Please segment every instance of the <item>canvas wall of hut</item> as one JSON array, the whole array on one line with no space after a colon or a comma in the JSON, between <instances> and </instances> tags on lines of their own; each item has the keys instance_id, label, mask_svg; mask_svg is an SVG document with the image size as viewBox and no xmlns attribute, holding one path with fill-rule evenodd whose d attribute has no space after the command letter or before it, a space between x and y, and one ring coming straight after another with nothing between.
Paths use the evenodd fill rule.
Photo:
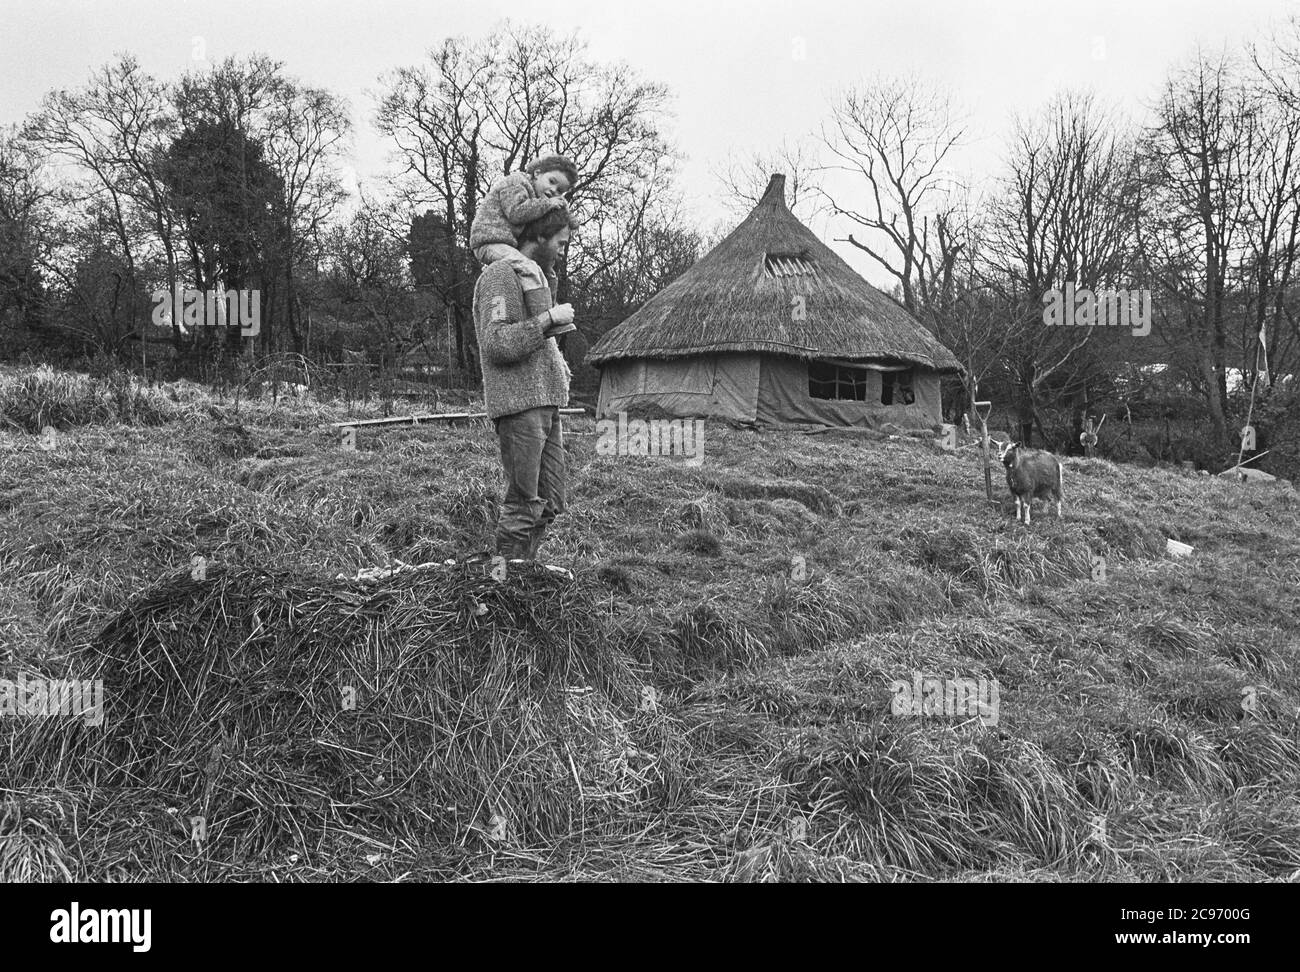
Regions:
<instances>
[{"instance_id":1,"label":"canvas wall of hut","mask_svg":"<svg viewBox=\"0 0 1300 972\"><path fill-rule=\"evenodd\" d=\"M940 375L963 370L954 355L902 306L869 284L792 214L785 201L785 176L777 174L750 215L717 246L630 317L606 333L589 352L588 361L601 369L597 416L644 411L683 417L714 417L773 427L805 425L920 428L941 423Z\"/></svg>"}]
</instances>

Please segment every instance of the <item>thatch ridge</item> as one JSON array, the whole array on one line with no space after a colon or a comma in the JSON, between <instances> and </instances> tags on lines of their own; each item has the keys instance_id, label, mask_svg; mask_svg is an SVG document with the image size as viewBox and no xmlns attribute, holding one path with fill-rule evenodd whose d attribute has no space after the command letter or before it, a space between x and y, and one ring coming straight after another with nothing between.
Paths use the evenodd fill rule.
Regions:
<instances>
[{"instance_id":1,"label":"thatch ridge","mask_svg":"<svg viewBox=\"0 0 1300 972\"><path fill-rule=\"evenodd\" d=\"M904 308L869 284L790 212L784 198L784 175L774 174L764 194L749 216L710 252L618 326L606 333L589 352L587 360L596 365L623 358L672 358L719 352L767 352L798 357L891 358L939 370L962 370L955 356ZM800 257L814 264L814 273L770 277L765 270L765 257ZM794 297L805 297L802 317L795 312Z\"/></svg>"}]
</instances>

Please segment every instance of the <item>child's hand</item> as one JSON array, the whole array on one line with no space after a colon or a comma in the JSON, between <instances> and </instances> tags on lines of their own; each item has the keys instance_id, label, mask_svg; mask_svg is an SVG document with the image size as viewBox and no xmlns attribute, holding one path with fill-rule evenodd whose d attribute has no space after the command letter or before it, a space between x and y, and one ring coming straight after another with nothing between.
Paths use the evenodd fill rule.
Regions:
<instances>
[{"instance_id":1,"label":"child's hand","mask_svg":"<svg viewBox=\"0 0 1300 972\"><path fill-rule=\"evenodd\" d=\"M562 197L555 196L555 197L548 197L549 208L553 210L564 208L566 204Z\"/></svg>"},{"instance_id":2,"label":"child's hand","mask_svg":"<svg viewBox=\"0 0 1300 972\"><path fill-rule=\"evenodd\" d=\"M550 314L553 324L558 325L566 325L574 322L574 311L572 305L568 303L564 303L555 306L550 309Z\"/></svg>"}]
</instances>

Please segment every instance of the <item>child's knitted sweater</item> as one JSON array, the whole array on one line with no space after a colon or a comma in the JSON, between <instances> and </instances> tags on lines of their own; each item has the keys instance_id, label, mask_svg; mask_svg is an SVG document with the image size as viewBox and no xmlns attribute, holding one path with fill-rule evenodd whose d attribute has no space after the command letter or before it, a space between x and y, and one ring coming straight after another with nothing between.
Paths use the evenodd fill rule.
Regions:
<instances>
[{"instance_id":1,"label":"child's knitted sweater","mask_svg":"<svg viewBox=\"0 0 1300 972\"><path fill-rule=\"evenodd\" d=\"M570 372L555 339L542 334L552 323L548 310L552 303L549 291L541 289L524 293L514 269L504 260L485 267L476 285L473 304L476 333L481 354L486 412L493 419L541 406L565 406L568 402Z\"/></svg>"},{"instance_id":2,"label":"child's knitted sweater","mask_svg":"<svg viewBox=\"0 0 1300 972\"><path fill-rule=\"evenodd\" d=\"M485 245L496 243L517 246L519 234L527 224L563 204L562 200L537 196L531 175L519 172L498 179L481 202L472 221L469 244L472 252Z\"/></svg>"}]
</instances>

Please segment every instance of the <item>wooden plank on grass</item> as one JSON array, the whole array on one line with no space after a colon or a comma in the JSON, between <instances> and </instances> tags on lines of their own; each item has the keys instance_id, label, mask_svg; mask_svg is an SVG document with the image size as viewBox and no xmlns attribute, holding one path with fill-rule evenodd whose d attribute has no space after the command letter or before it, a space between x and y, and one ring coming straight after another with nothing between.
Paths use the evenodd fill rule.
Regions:
<instances>
[{"instance_id":1,"label":"wooden plank on grass","mask_svg":"<svg viewBox=\"0 0 1300 972\"><path fill-rule=\"evenodd\" d=\"M458 413L437 413L370 419L364 419L342 422L331 423L332 427L338 429L398 425L416 425L427 422L479 419L487 419L487 412L462 412ZM585 410L580 408L560 408L559 412L566 415L585 414Z\"/></svg>"}]
</instances>

